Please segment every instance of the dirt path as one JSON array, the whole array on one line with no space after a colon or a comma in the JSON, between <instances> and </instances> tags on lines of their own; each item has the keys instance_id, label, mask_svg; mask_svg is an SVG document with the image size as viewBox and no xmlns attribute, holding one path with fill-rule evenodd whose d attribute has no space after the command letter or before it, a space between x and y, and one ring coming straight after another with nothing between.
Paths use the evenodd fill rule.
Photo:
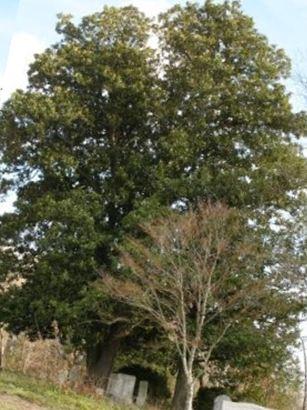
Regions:
<instances>
[{"instance_id":1,"label":"dirt path","mask_svg":"<svg viewBox=\"0 0 307 410\"><path fill-rule=\"evenodd\" d=\"M26 401L22 399L17 396L13 396L6 394L0 394L0 409L3 410L47 410L47 408L39 406L30 402Z\"/></svg>"}]
</instances>

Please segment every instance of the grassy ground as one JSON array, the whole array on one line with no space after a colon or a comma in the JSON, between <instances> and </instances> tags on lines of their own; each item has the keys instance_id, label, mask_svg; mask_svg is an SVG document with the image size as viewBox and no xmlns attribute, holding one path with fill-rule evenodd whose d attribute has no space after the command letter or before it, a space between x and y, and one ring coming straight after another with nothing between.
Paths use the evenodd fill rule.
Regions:
<instances>
[{"instance_id":1,"label":"grassy ground","mask_svg":"<svg viewBox=\"0 0 307 410\"><path fill-rule=\"evenodd\" d=\"M127 406L121 407L105 400L85 395L78 394L70 390L64 390L49 384L18 374L2 371L0 374L0 406L1 410L52 410L128 410Z\"/></svg>"}]
</instances>

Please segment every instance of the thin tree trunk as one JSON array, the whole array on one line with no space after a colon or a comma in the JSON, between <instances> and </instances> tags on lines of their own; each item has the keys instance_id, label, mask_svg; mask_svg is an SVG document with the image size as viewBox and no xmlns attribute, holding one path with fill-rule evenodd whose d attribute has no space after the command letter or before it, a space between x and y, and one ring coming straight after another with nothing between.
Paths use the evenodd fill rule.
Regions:
<instances>
[{"instance_id":1,"label":"thin tree trunk","mask_svg":"<svg viewBox=\"0 0 307 410\"><path fill-rule=\"evenodd\" d=\"M186 400L184 410L193 410L193 406L194 390L194 386L193 377L191 376L188 380L186 387Z\"/></svg>"},{"instance_id":2,"label":"thin tree trunk","mask_svg":"<svg viewBox=\"0 0 307 410\"><path fill-rule=\"evenodd\" d=\"M103 343L99 343L95 346L89 349L87 353L87 371L89 379L96 384L100 386L105 390L107 389L109 379L112 372L114 361L119 350L121 338L114 334L110 334Z\"/></svg>"}]
</instances>

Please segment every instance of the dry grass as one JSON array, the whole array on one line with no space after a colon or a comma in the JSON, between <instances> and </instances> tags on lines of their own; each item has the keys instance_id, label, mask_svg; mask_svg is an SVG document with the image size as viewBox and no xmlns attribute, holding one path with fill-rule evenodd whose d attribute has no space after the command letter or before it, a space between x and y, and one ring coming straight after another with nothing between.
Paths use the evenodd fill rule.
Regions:
<instances>
[{"instance_id":1,"label":"dry grass","mask_svg":"<svg viewBox=\"0 0 307 410\"><path fill-rule=\"evenodd\" d=\"M82 395L68 389L62 389L51 384L44 382L15 373L4 371L0 375L0 406L1 410L86 410L128 410L128 406L122 407L104 399L88 395Z\"/></svg>"},{"instance_id":2,"label":"dry grass","mask_svg":"<svg viewBox=\"0 0 307 410\"><path fill-rule=\"evenodd\" d=\"M78 385L82 385L85 377L85 365L81 355L77 353L67 352L57 339L49 340L38 340L34 342L30 342L28 338L24 335L14 336L10 336L2 330L2 343L3 361L2 365L5 370L21 373L62 386L78 387Z\"/></svg>"}]
</instances>

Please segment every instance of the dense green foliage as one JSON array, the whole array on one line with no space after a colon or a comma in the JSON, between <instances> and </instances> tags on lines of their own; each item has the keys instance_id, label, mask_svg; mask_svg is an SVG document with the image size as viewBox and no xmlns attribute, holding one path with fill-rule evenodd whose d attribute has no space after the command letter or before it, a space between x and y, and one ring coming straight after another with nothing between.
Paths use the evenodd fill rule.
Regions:
<instances>
[{"instance_id":1,"label":"dense green foliage","mask_svg":"<svg viewBox=\"0 0 307 410\"><path fill-rule=\"evenodd\" d=\"M14 249L24 258L15 257L10 271L27 279L25 286L14 290L6 304L6 310L16 309L11 318L12 329L17 331L22 327L33 333L41 332L44 336L50 336L52 320L57 320L63 332L71 331L79 340L80 318L75 311L76 304L87 297L88 283L96 279L98 267L111 264L112 247L123 229L122 219L152 193L153 157L150 153L154 118L150 115L158 99L154 80L153 53L146 45L149 27L148 21L133 8L118 10L112 8L84 19L79 29L75 28L66 17L62 17L56 29L65 37L62 42L38 56L29 73L30 88L27 92L17 91L2 111L2 162L7 165L7 171L15 176L13 183L18 191L15 214L3 216L2 241L9 241L14 234ZM86 321L97 320L96 307L89 299L88 311L84 312ZM93 332L86 328L86 335Z\"/></svg>"},{"instance_id":2,"label":"dense green foliage","mask_svg":"<svg viewBox=\"0 0 307 410\"><path fill-rule=\"evenodd\" d=\"M116 246L125 234L133 231L140 220L151 218L171 207L184 210L202 200L220 200L233 207L244 208L263 233L269 246L276 247L276 233L268 221L278 224L287 241L284 256L291 255L292 280L298 293L302 284L295 254L299 249L295 230L299 231L303 189L306 176L306 164L295 139L305 134L306 118L304 113L293 113L282 79L289 75L290 63L283 51L269 45L267 39L256 31L252 19L243 14L237 2L228 2L219 5L207 0L203 6L189 4L184 7L175 7L162 16L156 27L135 8L105 8L102 12L86 17L77 26L69 16L61 16L57 26L61 39L36 58L29 71L29 85L26 91L17 90L4 105L0 117L1 195L13 189L17 195L14 211L0 217L0 276L2 281L12 281L12 286L1 298L1 320L14 332L26 331L31 336L52 336L54 320L58 323L62 339L77 345L91 345L103 338L107 327L98 313L118 308L104 299L92 284L99 278L99 271L107 268L116 274L118 268ZM298 315L302 307L297 295L278 301L263 319L262 328L273 322L271 341L287 325L290 333L283 347L294 342ZM160 41L158 49L150 47L148 40L155 29ZM286 278L277 285L288 287L294 285ZM275 349L270 341L264 348ZM292 217L284 221L284 214ZM13 286L16 278L20 285Z\"/></svg>"}]
</instances>

